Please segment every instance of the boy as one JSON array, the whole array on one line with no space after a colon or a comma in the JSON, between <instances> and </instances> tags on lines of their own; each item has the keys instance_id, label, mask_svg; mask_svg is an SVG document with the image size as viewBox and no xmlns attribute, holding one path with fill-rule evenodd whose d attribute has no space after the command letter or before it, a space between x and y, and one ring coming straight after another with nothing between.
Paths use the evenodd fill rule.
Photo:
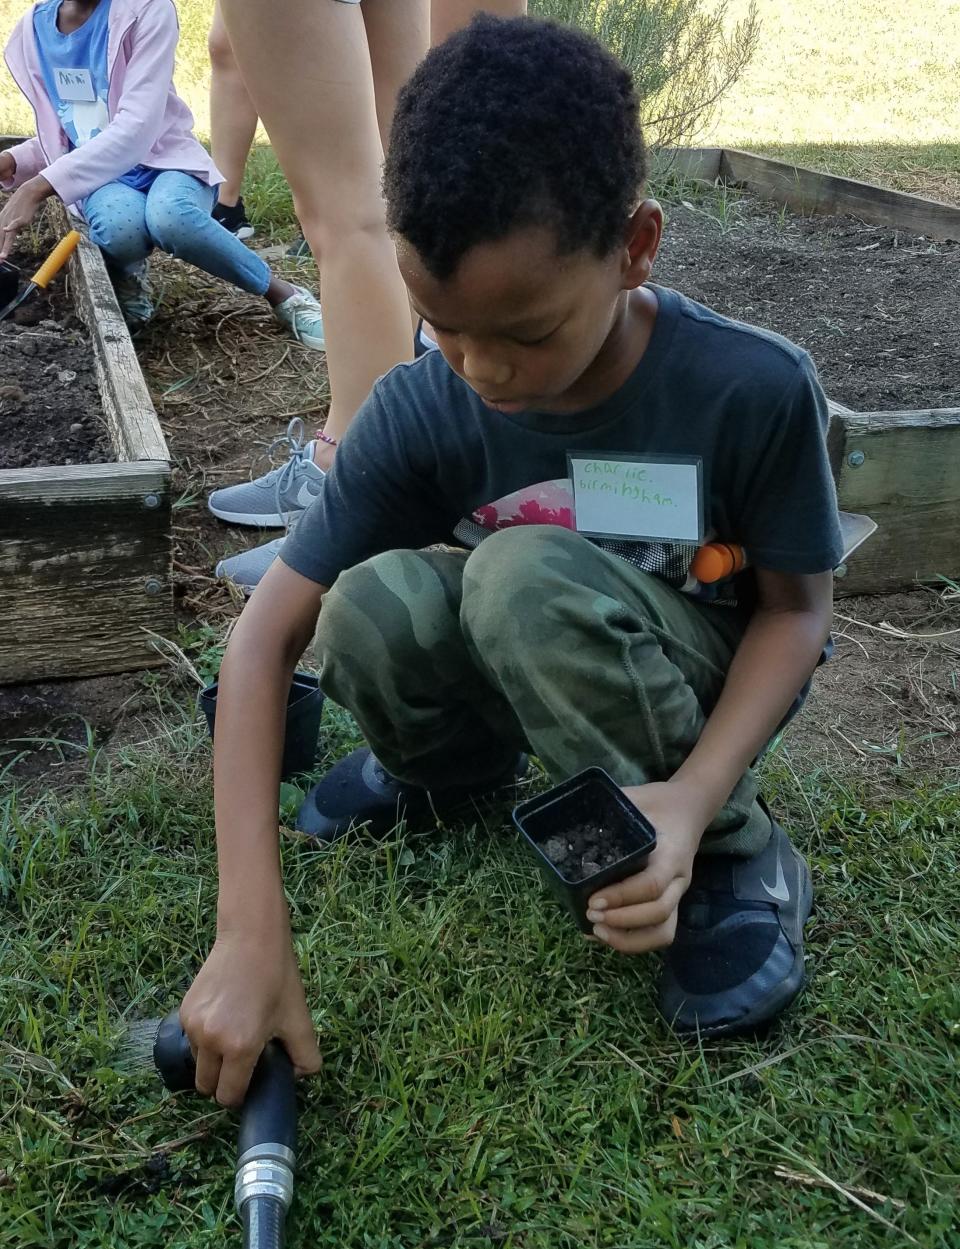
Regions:
<instances>
[{"instance_id":1,"label":"boy","mask_svg":"<svg viewBox=\"0 0 960 1249\"><path fill-rule=\"evenodd\" d=\"M831 624L832 570L842 554L835 496L825 448L826 406L809 357L782 338L730 321L649 282L662 226L660 206L641 197L645 158L630 75L588 36L538 21L480 19L428 56L400 97L384 181L389 219L414 307L435 329L440 349L381 378L337 453L332 473L238 621L222 667L215 763L220 883L217 942L182 1006L182 1020L198 1052L197 1087L227 1103L238 1101L263 1043L279 1036L301 1073L320 1062L294 958L278 864L276 802L285 696L292 670L314 631L324 691L353 712L370 745L338 763L308 796L298 820L303 831L330 841L362 821L386 833L402 811L411 824L512 785L534 750L555 782L593 763L604 767L657 828L658 846L644 871L590 899L596 939L624 953L664 950L659 1008L678 1031L718 1036L758 1026L783 1009L803 984L802 928L812 906L809 869L759 799L751 764L780 724L819 660ZM691 552L705 532L745 545L753 569L710 592L687 579ZM457 532L474 551L424 550ZM616 500L641 498L640 513Z\"/></svg>"}]
</instances>

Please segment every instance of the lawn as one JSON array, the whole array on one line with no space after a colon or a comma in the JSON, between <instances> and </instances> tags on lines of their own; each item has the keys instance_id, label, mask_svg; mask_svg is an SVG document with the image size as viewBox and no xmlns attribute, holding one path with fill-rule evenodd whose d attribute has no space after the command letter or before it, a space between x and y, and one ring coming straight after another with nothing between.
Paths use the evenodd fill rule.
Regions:
<instances>
[{"instance_id":1,"label":"lawn","mask_svg":"<svg viewBox=\"0 0 960 1249\"><path fill-rule=\"evenodd\" d=\"M652 960L627 960L584 942L540 885L501 816L483 825L316 852L289 838L283 852L297 944L326 1058L324 1072L303 1091L301 1168L291 1246L494 1246L522 1249L728 1249L870 1249L900 1242L950 1249L960 1220L960 1092L955 1077L960 1014L955 955L960 941L959 793L955 785L927 791L905 779L901 799L871 802L822 775L795 781L788 756L776 754L768 767L768 791L811 858L820 896L808 944L812 985L799 1006L766 1041L690 1046L672 1040L652 1011ZM163 1013L178 1001L212 936L215 894L207 749L185 700L167 708L165 737L101 763L76 797L53 807L7 796L0 807L0 877L4 907L0 1145L0 1245L54 1249L175 1246L194 1249L238 1243L231 1207L234 1130L230 1116L191 1097L162 1097L152 1075L117 1073L116 1044L123 1019ZM326 721L331 754L348 747L354 730L345 716Z\"/></svg>"}]
</instances>

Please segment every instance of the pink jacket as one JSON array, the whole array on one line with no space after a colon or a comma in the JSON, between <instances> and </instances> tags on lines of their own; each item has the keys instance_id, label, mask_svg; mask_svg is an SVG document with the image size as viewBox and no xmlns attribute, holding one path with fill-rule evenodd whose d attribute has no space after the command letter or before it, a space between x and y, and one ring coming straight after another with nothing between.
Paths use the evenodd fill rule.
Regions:
<instances>
[{"instance_id":1,"label":"pink jacket","mask_svg":"<svg viewBox=\"0 0 960 1249\"><path fill-rule=\"evenodd\" d=\"M72 204L140 164L190 173L209 185L219 184L224 179L192 131L193 119L189 109L177 95L173 85L174 60L179 34L178 18L172 0L111 0L108 30L109 125L90 141L71 151L45 87L34 33L32 9L19 21L6 48L4 57L11 74L36 115L37 136L9 149L17 163L14 178L2 187L7 191L41 172L65 204Z\"/></svg>"}]
</instances>

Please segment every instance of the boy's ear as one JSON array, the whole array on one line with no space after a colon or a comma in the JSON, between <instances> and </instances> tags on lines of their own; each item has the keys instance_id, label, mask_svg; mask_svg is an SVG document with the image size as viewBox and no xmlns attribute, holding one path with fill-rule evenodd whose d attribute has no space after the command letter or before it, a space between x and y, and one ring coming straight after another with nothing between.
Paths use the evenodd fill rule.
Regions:
<instances>
[{"instance_id":1,"label":"boy's ear","mask_svg":"<svg viewBox=\"0 0 960 1249\"><path fill-rule=\"evenodd\" d=\"M636 289L649 279L661 238L663 222L663 211L658 202L652 199L644 199L628 220L625 235L625 245L623 253L622 290Z\"/></svg>"}]
</instances>

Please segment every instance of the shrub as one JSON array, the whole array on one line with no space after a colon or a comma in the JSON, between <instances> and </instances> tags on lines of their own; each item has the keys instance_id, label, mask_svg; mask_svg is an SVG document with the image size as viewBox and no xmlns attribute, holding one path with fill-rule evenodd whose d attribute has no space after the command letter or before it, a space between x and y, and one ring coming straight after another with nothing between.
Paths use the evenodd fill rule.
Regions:
<instances>
[{"instance_id":1,"label":"shrub","mask_svg":"<svg viewBox=\"0 0 960 1249\"><path fill-rule=\"evenodd\" d=\"M531 13L578 26L599 38L632 72L641 101L641 117L649 146L662 149L690 144L710 120L722 95L738 80L757 47L759 28L755 0L751 0L744 17L735 23L728 19L729 0L706 3L702 0L530 0Z\"/></svg>"}]
</instances>

